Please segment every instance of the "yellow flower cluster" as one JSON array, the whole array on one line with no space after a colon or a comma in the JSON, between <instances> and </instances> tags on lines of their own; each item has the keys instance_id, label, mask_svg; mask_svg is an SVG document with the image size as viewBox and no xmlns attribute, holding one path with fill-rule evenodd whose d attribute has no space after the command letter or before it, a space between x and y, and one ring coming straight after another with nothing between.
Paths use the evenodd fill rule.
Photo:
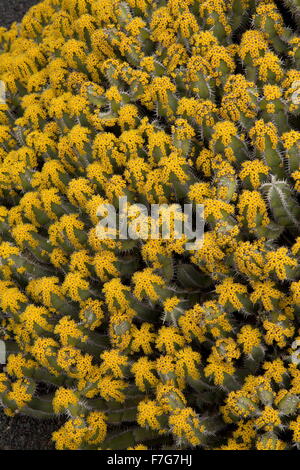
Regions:
<instances>
[{"instance_id":1,"label":"yellow flower cluster","mask_svg":"<svg viewBox=\"0 0 300 470\"><path fill-rule=\"evenodd\" d=\"M0 377L0 402L7 414L20 413L48 417L63 415L66 423L52 435L57 449L145 449L178 446L182 448L260 450L300 448L300 335L300 204L299 110L300 68L299 36L287 26L274 0L186 0L43 0L26 14L20 25L0 29L0 79L6 86L6 104L0 103L0 338L7 342L7 363ZM178 228L186 220L182 210L187 203L202 204L205 221L203 242L188 251L187 242L194 241L193 234L181 233ZM99 218L121 214L120 198L126 198L132 237L124 239L119 228L100 228ZM146 238L150 227L162 232L168 217L171 237ZM158 220L140 208L149 208L151 204L161 205ZM41 397L39 383L50 383L53 393Z\"/></svg>"}]
</instances>

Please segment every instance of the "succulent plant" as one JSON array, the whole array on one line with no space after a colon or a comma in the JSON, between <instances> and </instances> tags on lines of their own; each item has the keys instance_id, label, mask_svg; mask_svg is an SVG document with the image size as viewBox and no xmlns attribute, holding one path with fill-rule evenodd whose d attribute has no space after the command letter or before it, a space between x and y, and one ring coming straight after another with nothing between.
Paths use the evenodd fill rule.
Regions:
<instances>
[{"instance_id":1,"label":"succulent plant","mask_svg":"<svg viewBox=\"0 0 300 470\"><path fill-rule=\"evenodd\" d=\"M0 376L0 401L7 415L19 413L46 419L65 414L65 424L52 435L57 449L165 449L174 448L282 450L300 446L300 327L300 202L300 45L299 0L285 0L285 9L293 13L296 29L289 28L273 0L45 0L30 9L20 24L0 29L0 78L6 89L6 99L0 105L0 333L7 350L7 362ZM129 239L98 236L99 207L112 207L118 214L120 199L126 197L131 210L138 204L181 208L189 202L204 207L205 229L203 243L190 251L185 246L190 237L148 238L141 233ZM146 230L153 218L144 215L142 227Z\"/></svg>"}]
</instances>

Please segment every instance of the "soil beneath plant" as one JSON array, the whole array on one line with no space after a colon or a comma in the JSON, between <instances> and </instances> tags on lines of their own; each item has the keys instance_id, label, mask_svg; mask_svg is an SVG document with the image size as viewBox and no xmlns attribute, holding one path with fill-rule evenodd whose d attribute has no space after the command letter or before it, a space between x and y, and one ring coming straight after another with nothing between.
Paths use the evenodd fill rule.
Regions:
<instances>
[{"instance_id":1,"label":"soil beneath plant","mask_svg":"<svg viewBox=\"0 0 300 470\"><path fill-rule=\"evenodd\" d=\"M64 417L43 420L21 415L16 415L13 417L6 416L0 406L0 450L50 450L54 449L54 444L51 438L53 432L61 427L65 421ZM0 373L3 372L3 366L0 366ZM45 385L44 389L48 389Z\"/></svg>"},{"instance_id":2,"label":"soil beneath plant","mask_svg":"<svg viewBox=\"0 0 300 470\"><path fill-rule=\"evenodd\" d=\"M43 421L27 417L28 416L16 416L12 418L8 417L0 409L0 450L50 450L54 449L54 444L51 439L52 432L58 429L60 425L55 419L48 421Z\"/></svg>"},{"instance_id":3,"label":"soil beneath plant","mask_svg":"<svg viewBox=\"0 0 300 470\"><path fill-rule=\"evenodd\" d=\"M30 7L38 3L38 0L0 0L0 26L9 27L15 21L19 22Z\"/></svg>"}]
</instances>

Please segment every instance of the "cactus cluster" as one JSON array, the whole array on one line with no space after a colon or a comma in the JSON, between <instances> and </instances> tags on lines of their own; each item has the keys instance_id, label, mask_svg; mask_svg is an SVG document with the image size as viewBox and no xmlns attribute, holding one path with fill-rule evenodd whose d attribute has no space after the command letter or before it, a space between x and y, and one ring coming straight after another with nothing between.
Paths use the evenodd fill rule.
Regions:
<instances>
[{"instance_id":1,"label":"cactus cluster","mask_svg":"<svg viewBox=\"0 0 300 470\"><path fill-rule=\"evenodd\" d=\"M300 448L300 203L300 45L299 0L285 0L299 29L289 28L273 0L45 0L30 10L21 23L0 29L0 78L6 87L6 101L0 104L0 334L7 351L7 362L0 376L0 401L7 415L21 413L46 419L64 413L66 423L52 435L57 449L235 449L278 450ZM102 204L118 205L119 198L126 195L130 204L203 204L206 224L203 246L188 252L185 236L177 239L101 239L97 234L97 208Z\"/></svg>"}]
</instances>

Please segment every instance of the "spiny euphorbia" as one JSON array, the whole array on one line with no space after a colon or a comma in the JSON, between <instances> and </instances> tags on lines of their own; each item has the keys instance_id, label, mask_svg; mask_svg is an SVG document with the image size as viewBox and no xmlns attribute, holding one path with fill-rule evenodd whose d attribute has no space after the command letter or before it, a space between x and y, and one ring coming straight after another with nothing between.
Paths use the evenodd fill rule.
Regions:
<instances>
[{"instance_id":1,"label":"spiny euphorbia","mask_svg":"<svg viewBox=\"0 0 300 470\"><path fill-rule=\"evenodd\" d=\"M1 262L0 301L1 334L9 357L0 378L0 398L6 414L28 414L46 419L64 413L66 423L52 435L57 449L196 448L213 449L290 449L300 445L300 346L299 323L300 301L300 167L300 47L299 0L286 0L298 29L288 28L274 1L234 0L46 0L31 9L21 23L0 31L0 78L6 86L6 103L0 105L0 197ZM100 239L97 235L97 208L102 204L112 204L118 209L118 198L126 196L131 204L203 204L206 222L203 246L188 252L185 239Z\"/></svg>"}]
</instances>

